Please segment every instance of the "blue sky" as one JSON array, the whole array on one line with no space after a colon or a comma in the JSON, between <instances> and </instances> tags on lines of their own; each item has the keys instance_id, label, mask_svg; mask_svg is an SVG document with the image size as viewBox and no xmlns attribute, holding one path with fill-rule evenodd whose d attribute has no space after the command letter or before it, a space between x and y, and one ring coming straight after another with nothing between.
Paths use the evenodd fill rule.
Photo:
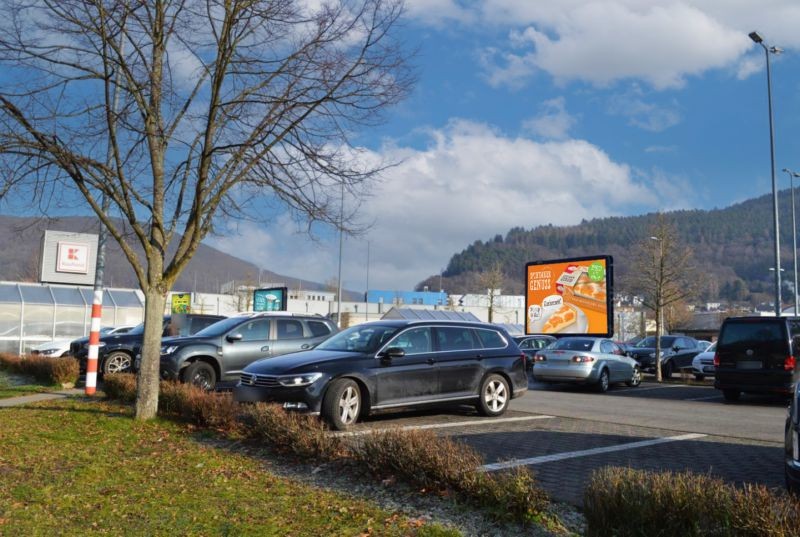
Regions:
<instances>
[{"instance_id":1,"label":"blue sky","mask_svg":"<svg viewBox=\"0 0 800 537\"><path fill-rule=\"evenodd\" d=\"M640 214L660 210L721 207L771 192L765 53L747 37L757 29L769 44L782 47L785 53L771 57L779 188L789 187L784 167L800 169L796 131L800 133L800 5L795 1L718 0L673 2L640 0L483 1L409 0L402 36L410 47L416 47L419 81L412 96L389 113L387 124L362 134L357 141L377 155L403 162L387 172L361 207L362 217L375 223L366 235L345 241L343 283L352 289L374 288L406 289L445 266L450 256L477 239L488 239L515 226L570 225L593 217ZM323 231L318 242L306 241L288 218L278 218L274 227L231 226L232 241L214 241L216 245L241 256L241 242L254 245L250 259L273 271L323 281L336 276L338 240Z\"/></svg>"}]
</instances>

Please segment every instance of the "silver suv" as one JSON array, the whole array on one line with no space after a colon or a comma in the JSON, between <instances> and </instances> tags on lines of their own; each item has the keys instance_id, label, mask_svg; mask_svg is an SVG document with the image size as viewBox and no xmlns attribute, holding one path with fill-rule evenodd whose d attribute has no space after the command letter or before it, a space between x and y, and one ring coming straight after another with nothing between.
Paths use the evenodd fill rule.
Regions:
<instances>
[{"instance_id":1,"label":"silver suv","mask_svg":"<svg viewBox=\"0 0 800 537\"><path fill-rule=\"evenodd\" d=\"M162 340L160 369L162 378L190 382L206 389L212 389L218 381L237 380L245 367L256 360L278 356L298 351L311 349L337 331L335 324L327 318L310 315L296 315L284 312L245 314L228 318L213 324L194 335L188 337L166 338Z\"/></svg>"}]
</instances>

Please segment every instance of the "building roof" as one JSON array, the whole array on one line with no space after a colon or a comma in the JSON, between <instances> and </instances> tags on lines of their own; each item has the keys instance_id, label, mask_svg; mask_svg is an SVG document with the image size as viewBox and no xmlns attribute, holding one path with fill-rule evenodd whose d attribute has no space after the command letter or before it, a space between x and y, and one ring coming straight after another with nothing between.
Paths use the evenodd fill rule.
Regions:
<instances>
[{"instance_id":1,"label":"building roof","mask_svg":"<svg viewBox=\"0 0 800 537\"><path fill-rule=\"evenodd\" d=\"M381 319L425 320L441 320L460 321L481 322L474 314L467 312L463 312L444 310L416 309L406 308L398 308L392 307Z\"/></svg>"}]
</instances>

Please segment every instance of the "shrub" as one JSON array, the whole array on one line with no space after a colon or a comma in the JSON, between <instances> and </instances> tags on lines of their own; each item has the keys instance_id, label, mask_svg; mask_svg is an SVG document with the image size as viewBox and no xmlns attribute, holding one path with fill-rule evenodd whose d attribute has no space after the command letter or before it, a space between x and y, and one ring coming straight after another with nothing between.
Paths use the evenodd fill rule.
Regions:
<instances>
[{"instance_id":1,"label":"shrub","mask_svg":"<svg viewBox=\"0 0 800 537\"><path fill-rule=\"evenodd\" d=\"M796 517L800 507L800 502L787 496L775 494L764 487L749 485L743 488L737 488L711 476L689 473L653 472L624 468L608 468L595 471L584 493L584 508L589 536L639 536L682 537L719 535L788 537L800 535Z\"/></svg>"},{"instance_id":2,"label":"shrub","mask_svg":"<svg viewBox=\"0 0 800 537\"><path fill-rule=\"evenodd\" d=\"M0 366L16 373L32 376L41 382L52 384L74 384L79 379L79 364L74 358L68 357L54 358L35 355L23 357L0 352Z\"/></svg>"},{"instance_id":3,"label":"shrub","mask_svg":"<svg viewBox=\"0 0 800 537\"><path fill-rule=\"evenodd\" d=\"M252 405L246 405L243 409L243 420L247 427L247 434L253 438L267 440L271 448L280 453L296 455L304 459L311 458L321 461L330 461L344 456L346 452L344 445L339 437L332 436L319 419L305 415L287 412L278 405L272 404L257 403Z\"/></svg>"},{"instance_id":4,"label":"shrub","mask_svg":"<svg viewBox=\"0 0 800 537\"><path fill-rule=\"evenodd\" d=\"M113 373L104 375L103 380L103 390L108 398L118 400L129 403L135 401L136 397L136 375L128 373Z\"/></svg>"},{"instance_id":5,"label":"shrub","mask_svg":"<svg viewBox=\"0 0 800 537\"><path fill-rule=\"evenodd\" d=\"M377 473L395 472L403 478L426 488L437 490L448 489L463 495L477 504L486 507L498 518L510 515L520 521L545 521L549 503L547 495L536 483L531 473L524 467L511 472L493 473L482 472L479 468L483 463L481 456L468 446L445 437L439 437L429 431L402 431L398 430L369 435L355 451L356 457Z\"/></svg>"},{"instance_id":6,"label":"shrub","mask_svg":"<svg viewBox=\"0 0 800 537\"><path fill-rule=\"evenodd\" d=\"M161 382L159 390L159 411L164 414L170 414L178 416L199 426L212 428L229 432L239 430L238 414L240 410L239 406L232 398L231 393L223 393L207 392L193 385L174 382Z\"/></svg>"}]
</instances>

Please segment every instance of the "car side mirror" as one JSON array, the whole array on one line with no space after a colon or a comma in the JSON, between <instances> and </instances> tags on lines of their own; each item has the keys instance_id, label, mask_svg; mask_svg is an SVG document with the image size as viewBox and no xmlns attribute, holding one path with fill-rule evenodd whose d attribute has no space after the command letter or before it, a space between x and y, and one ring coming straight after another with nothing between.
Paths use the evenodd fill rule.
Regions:
<instances>
[{"instance_id":1,"label":"car side mirror","mask_svg":"<svg viewBox=\"0 0 800 537\"><path fill-rule=\"evenodd\" d=\"M230 342L240 341L243 339L243 335L240 333L234 333L226 336L226 340Z\"/></svg>"},{"instance_id":2,"label":"car side mirror","mask_svg":"<svg viewBox=\"0 0 800 537\"><path fill-rule=\"evenodd\" d=\"M681 348L677 345L676 345L672 347L672 351L675 352L677 352L681 350Z\"/></svg>"},{"instance_id":3,"label":"car side mirror","mask_svg":"<svg viewBox=\"0 0 800 537\"><path fill-rule=\"evenodd\" d=\"M390 347L381 353L380 357L382 363L386 364L390 364L393 359L401 358L405 356L405 352L402 348L396 347Z\"/></svg>"}]
</instances>

